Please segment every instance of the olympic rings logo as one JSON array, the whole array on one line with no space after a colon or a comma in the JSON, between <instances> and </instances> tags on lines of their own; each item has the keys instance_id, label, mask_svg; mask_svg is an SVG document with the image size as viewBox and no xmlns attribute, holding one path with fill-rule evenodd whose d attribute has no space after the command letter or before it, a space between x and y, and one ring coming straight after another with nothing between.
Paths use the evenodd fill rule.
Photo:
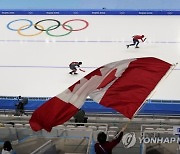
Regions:
<instances>
[{"instance_id":1,"label":"olympic rings logo","mask_svg":"<svg viewBox=\"0 0 180 154\"><path fill-rule=\"evenodd\" d=\"M60 37L65 36L73 32L74 31L79 31L83 30L87 28L89 24L86 20L80 19L73 19L66 21L65 22L61 24L59 20L53 19L47 19L41 20L37 22L34 25L33 22L31 20L27 19L17 19L12 21L7 24L7 28L12 31L16 31L19 35L23 36L28 37L36 36L44 32L46 32L47 35L54 37ZM81 22L85 24L82 28L79 28L75 29L71 27L73 26L68 25L69 23L73 22L76 21ZM38 32L30 34L27 34L23 32L31 27L35 27L34 28L39 31ZM66 31L68 31L62 34L54 34L50 32L57 29L61 28ZM13 28L12 24L13 25L14 23L23 22L21 21L29 23L18 27L19 28ZM43 22L47 22L48 21L57 23L45 28L42 24Z\"/></svg>"}]
</instances>

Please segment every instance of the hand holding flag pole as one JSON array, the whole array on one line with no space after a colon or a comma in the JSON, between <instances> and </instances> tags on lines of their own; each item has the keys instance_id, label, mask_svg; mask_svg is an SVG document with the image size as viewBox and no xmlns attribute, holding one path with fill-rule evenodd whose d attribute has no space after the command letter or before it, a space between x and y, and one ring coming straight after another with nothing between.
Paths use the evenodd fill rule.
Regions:
<instances>
[{"instance_id":1,"label":"hand holding flag pole","mask_svg":"<svg viewBox=\"0 0 180 154\"><path fill-rule=\"evenodd\" d=\"M125 131L126 130L128 125L129 125L132 120L129 120L121 129L116 135L115 138L117 138L120 134L120 133Z\"/></svg>"},{"instance_id":2,"label":"hand holding flag pole","mask_svg":"<svg viewBox=\"0 0 180 154\"><path fill-rule=\"evenodd\" d=\"M129 125L131 121L130 119L122 128L120 132L124 132L127 128L128 124Z\"/></svg>"}]
</instances>

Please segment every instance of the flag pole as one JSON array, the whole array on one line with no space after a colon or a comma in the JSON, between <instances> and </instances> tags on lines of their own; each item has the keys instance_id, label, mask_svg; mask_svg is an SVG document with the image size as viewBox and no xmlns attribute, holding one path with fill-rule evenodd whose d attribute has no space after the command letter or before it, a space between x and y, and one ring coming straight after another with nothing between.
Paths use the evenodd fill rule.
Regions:
<instances>
[{"instance_id":1,"label":"flag pole","mask_svg":"<svg viewBox=\"0 0 180 154\"><path fill-rule=\"evenodd\" d=\"M131 122L131 118L121 129L115 136L114 138L117 138L120 134L120 133L125 131L130 123Z\"/></svg>"},{"instance_id":2,"label":"flag pole","mask_svg":"<svg viewBox=\"0 0 180 154\"><path fill-rule=\"evenodd\" d=\"M132 120L136 114L141 108L144 104L146 102L147 98L153 98L151 97L155 94L156 90L156 89L160 83L162 83L166 78L167 80L167 78L172 72L178 64L179 63L176 63L172 65L167 72L158 83L156 86L147 97L143 102L138 109L134 114L130 120L131 122Z\"/></svg>"}]
</instances>

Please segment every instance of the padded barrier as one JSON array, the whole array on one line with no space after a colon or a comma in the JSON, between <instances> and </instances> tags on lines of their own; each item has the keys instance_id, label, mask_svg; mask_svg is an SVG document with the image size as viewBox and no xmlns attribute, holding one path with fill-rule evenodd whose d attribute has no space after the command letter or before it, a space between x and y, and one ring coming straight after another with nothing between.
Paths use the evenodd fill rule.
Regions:
<instances>
[{"instance_id":1,"label":"padded barrier","mask_svg":"<svg viewBox=\"0 0 180 154\"><path fill-rule=\"evenodd\" d=\"M180 101L176 100L175 101L171 100L148 100L142 107L138 114L143 115L141 114L150 115L180 115ZM82 107L82 108L85 112L108 113L117 113L116 111L111 108L108 108L101 105L97 103L90 99L87 99ZM0 110L11 109L15 109L15 104L18 103L17 97L8 98L4 97L0 97ZM48 100L50 98L30 98L28 99L28 103L29 104L25 105L25 110L32 110L32 111L36 109Z\"/></svg>"}]
</instances>

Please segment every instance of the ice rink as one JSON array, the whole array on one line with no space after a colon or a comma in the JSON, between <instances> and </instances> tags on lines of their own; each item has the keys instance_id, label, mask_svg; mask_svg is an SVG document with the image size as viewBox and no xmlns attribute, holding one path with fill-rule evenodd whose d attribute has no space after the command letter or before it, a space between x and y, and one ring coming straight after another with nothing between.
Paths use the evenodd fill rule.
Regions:
<instances>
[{"instance_id":1,"label":"ice rink","mask_svg":"<svg viewBox=\"0 0 180 154\"><path fill-rule=\"evenodd\" d=\"M119 16L121 15L114 16L108 15L104 16L98 15L97 16L87 15L78 16L76 15L52 16L36 15L32 16L28 15L16 15L12 16L0 16L0 33L1 31L0 40L0 95L3 96L19 96L18 95L30 97L51 97L56 95L63 91L87 74L98 67L111 62L129 58L148 57L156 57L173 64L180 63L180 23L179 16ZM178 64L172 72L157 88L155 93L151 99L180 100L180 81L180 64ZM132 36L136 34L144 34L147 39L144 43L139 43L140 49L135 49L134 47L126 48L126 44L132 43ZM68 65L73 61L82 61L83 63L82 68L87 72L82 72L78 71L79 74L74 76L69 74L69 70ZM61 26L59 28L55 29L59 20ZM49 29L48 33L41 30L44 29ZM34 27L37 22L39 30ZM68 30L72 28L72 31Z\"/></svg>"}]
</instances>

